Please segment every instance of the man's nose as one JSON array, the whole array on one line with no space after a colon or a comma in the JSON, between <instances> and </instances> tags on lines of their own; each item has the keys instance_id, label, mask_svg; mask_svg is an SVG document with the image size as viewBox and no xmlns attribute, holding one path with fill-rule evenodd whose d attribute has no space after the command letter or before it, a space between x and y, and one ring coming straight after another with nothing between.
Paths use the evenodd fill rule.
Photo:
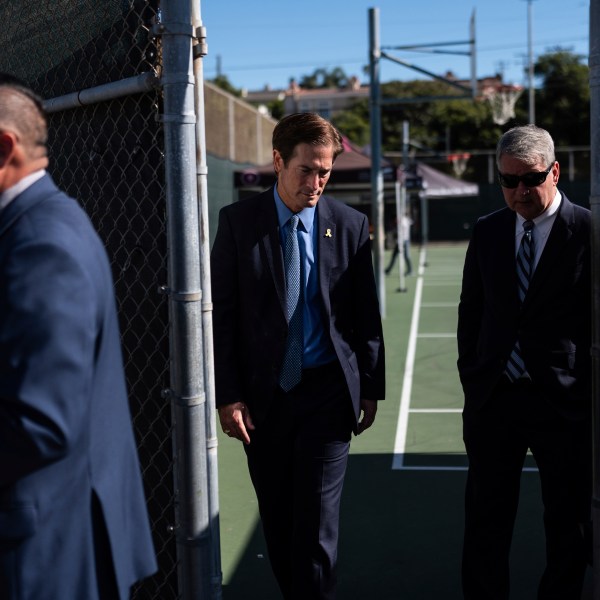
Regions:
<instances>
[{"instance_id":1,"label":"man's nose","mask_svg":"<svg viewBox=\"0 0 600 600\"><path fill-rule=\"evenodd\" d=\"M319 173L310 173L308 176L308 182L311 189L315 190L319 189L320 185L320 179Z\"/></svg>"},{"instance_id":2,"label":"man's nose","mask_svg":"<svg viewBox=\"0 0 600 600\"><path fill-rule=\"evenodd\" d=\"M517 189L520 194L526 195L530 193L530 187L526 186L524 182L523 181L519 181Z\"/></svg>"}]
</instances>

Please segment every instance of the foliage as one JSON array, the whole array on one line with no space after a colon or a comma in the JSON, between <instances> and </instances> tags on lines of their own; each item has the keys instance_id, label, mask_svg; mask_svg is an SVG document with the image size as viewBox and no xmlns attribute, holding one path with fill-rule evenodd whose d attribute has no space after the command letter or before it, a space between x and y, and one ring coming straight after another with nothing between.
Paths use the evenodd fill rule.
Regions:
<instances>
[{"instance_id":1,"label":"foliage","mask_svg":"<svg viewBox=\"0 0 600 600\"><path fill-rule=\"evenodd\" d=\"M217 75L212 81L213 84L227 92L235 96L240 97L242 95L241 91L233 86L226 75Z\"/></svg>"},{"instance_id":2,"label":"foliage","mask_svg":"<svg viewBox=\"0 0 600 600\"><path fill-rule=\"evenodd\" d=\"M349 83L349 78L341 67L336 67L329 71L327 69L321 68L316 69L311 75L304 75L299 82L300 87L307 89L330 88L340 88L347 87Z\"/></svg>"},{"instance_id":3,"label":"foliage","mask_svg":"<svg viewBox=\"0 0 600 600\"><path fill-rule=\"evenodd\" d=\"M277 120L281 119L284 115L284 104L283 100L276 99L267 103L267 108L270 114L273 118Z\"/></svg>"},{"instance_id":4,"label":"foliage","mask_svg":"<svg viewBox=\"0 0 600 600\"><path fill-rule=\"evenodd\" d=\"M382 135L384 151L398 151L402 146L402 129L404 120L409 122L411 140L424 149L432 151L465 150L469 148L482 147L482 131L485 127L486 122L491 122L491 114L489 106L485 103L475 102L467 98L435 100L438 96L461 96L460 92L438 81L416 81L412 82L392 82L382 85L382 96L405 102L386 106L382 112ZM495 142L498 133L494 130L490 136Z\"/></svg>"},{"instance_id":5,"label":"foliage","mask_svg":"<svg viewBox=\"0 0 600 600\"><path fill-rule=\"evenodd\" d=\"M541 89L535 95L536 124L550 131L557 145L590 145L590 110L589 69L587 65L582 64L583 57L557 47L552 51L540 57L534 67L534 74L541 79Z\"/></svg>"},{"instance_id":6,"label":"foliage","mask_svg":"<svg viewBox=\"0 0 600 600\"><path fill-rule=\"evenodd\" d=\"M382 149L384 153L401 151L403 120L409 121L411 142L419 150L437 152L458 152L476 149L493 149L500 135L510 127L528 122L526 90L516 104L516 117L501 127L493 123L491 109L487 102L480 100L474 102L468 98L435 100L436 96L460 96L460 92L439 81L393 81L381 85L382 99L404 100L400 104L384 104L382 110ZM588 145L590 128L588 67L582 63L582 57L559 48L539 57L534 69L541 86L536 92L536 123L550 131L557 145ZM368 100L363 100L333 117L334 124L354 142L361 146L368 144L370 133Z\"/></svg>"},{"instance_id":7,"label":"foliage","mask_svg":"<svg viewBox=\"0 0 600 600\"><path fill-rule=\"evenodd\" d=\"M351 109L342 111L335 114L332 118L332 123L345 135L352 141L360 147L367 145L370 139L369 105L367 100L360 100Z\"/></svg>"}]
</instances>

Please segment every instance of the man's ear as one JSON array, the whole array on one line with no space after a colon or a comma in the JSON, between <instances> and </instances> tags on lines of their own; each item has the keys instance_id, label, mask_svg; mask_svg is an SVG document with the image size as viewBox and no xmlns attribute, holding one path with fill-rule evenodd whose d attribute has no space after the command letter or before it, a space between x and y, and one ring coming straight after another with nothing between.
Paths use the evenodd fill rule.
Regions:
<instances>
[{"instance_id":1,"label":"man's ear","mask_svg":"<svg viewBox=\"0 0 600 600\"><path fill-rule=\"evenodd\" d=\"M14 134L10 132L0 132L0 168L4 168L14 153L17 142L16 138Z\"/></svg>"},{"instance_id":2,"label":"man's ear","mask_svg":"<svg viewBox=\"0 0 600 600\"><path fill-rule=\"evenodd\" d=\"M278 176L283 166L283 160L278 150L274 149L273 150L273 165L276 176Z\"/></svg>"}]
</instances>

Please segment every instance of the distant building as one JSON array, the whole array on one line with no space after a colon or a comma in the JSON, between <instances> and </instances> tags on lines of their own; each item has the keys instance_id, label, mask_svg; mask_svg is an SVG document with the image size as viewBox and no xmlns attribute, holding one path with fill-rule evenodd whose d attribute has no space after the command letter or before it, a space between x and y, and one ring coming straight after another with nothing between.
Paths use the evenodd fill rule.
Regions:
<instances>
[{"instance_id":1,"label":"distant building","mask_svg":"<svg viewBox=\"0 0 600 600\"><path fill-rule=\"evenodd\" d=\"M265 85L265 87L261 90L251 92L246 89L241 89L241 96L244 100L260 109L262 107L266 107L270 103L276 101L283 101L285 98L286 91L279 89L273 90L269 85Z\"/></svg>"},{"instance_id":2,"label":"distant building","mask_svg":"<svg viewBox=\"0 0 600 600\"><path fill-rule=\"evenodd\" d=\"M306 89L299 86L296 82L292 80L284 98L284 114L290 114L298 112L316 112L325 118L329 119L336 113L349 108L358 101L369 97L369 86L361 84L357 77L353 76L346 87L340 88L326 88Z\"/></svg>"},{"instance_id":3,"label":"distant building","mask_svg":"<svg viewBox=\"0 0 600 600\"><path fill-rule=\"evenodd\" d=\"M370 85L362 85L357 77L352 76L348 86L340 88L302 88L293 78L287 89L272 89L267 85L263 90L255 91L242 90L242 98L251 104L257 107L264 113L267 109L267 105L274 101L283 101L284 115L299 112L315 112L328 119L332 117L338 112L349 108L358 101L369 98L370 90ZM503 82L501 75L497 75L482 78L477 81L477 98L481 100L488 98L496 92L517 86L509 86ZM469 80L460 80L449 70L444 77L450 80L468 87L472 84Z\"/></svg>"},{"instance_id":4,"label":"distant building","mask_svg":"<svg viewBox=\"0 0 600 600\"><path fill-rule=\"evenodd\" d=\"M348 86L341 88L302 88L293 78L286 90L272 90L268 86L258 91L242 90L242 98L251 104L260 107L261 105L266 107L268 103L278 100L283 101L284 115L300 112L316 112L325 118L329 119L337 112L350 108L356 101L368 98L369 94L369 86L361 84L357 77L351 77Z\"/></svg>"}]
</instances>

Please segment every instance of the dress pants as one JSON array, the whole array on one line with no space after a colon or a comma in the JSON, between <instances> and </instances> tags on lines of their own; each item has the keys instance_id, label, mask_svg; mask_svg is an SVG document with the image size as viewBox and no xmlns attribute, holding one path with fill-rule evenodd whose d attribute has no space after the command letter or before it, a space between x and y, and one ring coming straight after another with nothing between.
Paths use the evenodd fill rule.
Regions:
<instances>
[{"instance_id":1,"label":"dress pants","mask_svg":"<svg viewBox=\"0 0 600 600\"><path fill-rule=\"evenodd\" d=\"M301 383L287 393L279 390L266 420L250 433L251 443L245 447L250 475L256 492L270 563L285 600L333 600L335 596L339 515L341 495L346 468L353 421L352 405L340 365L337 361L326 366L303 370Z\"/></svg>"},{"instance_id":2,"label":"dress pants","mask_svg":"<svg viewBox=\"0 0 600 600\"><path fill-rule=\"evenodd\" d=\"M546 566L538 590L538 600L579 600L588 559L591 503L591 426L589 420L570 420L560 415L547 400L540 389L528 379L511 384L505 376L481 411L465 411L463 417L464 437L469 463L465 503L465 530L462 574L464 598L468 600L505 600L509 598L509 554L519 497L521 472L528 448L533 453L539 471L544 509L543 517L546 539Z\"/></svg>"}]
</instances>

